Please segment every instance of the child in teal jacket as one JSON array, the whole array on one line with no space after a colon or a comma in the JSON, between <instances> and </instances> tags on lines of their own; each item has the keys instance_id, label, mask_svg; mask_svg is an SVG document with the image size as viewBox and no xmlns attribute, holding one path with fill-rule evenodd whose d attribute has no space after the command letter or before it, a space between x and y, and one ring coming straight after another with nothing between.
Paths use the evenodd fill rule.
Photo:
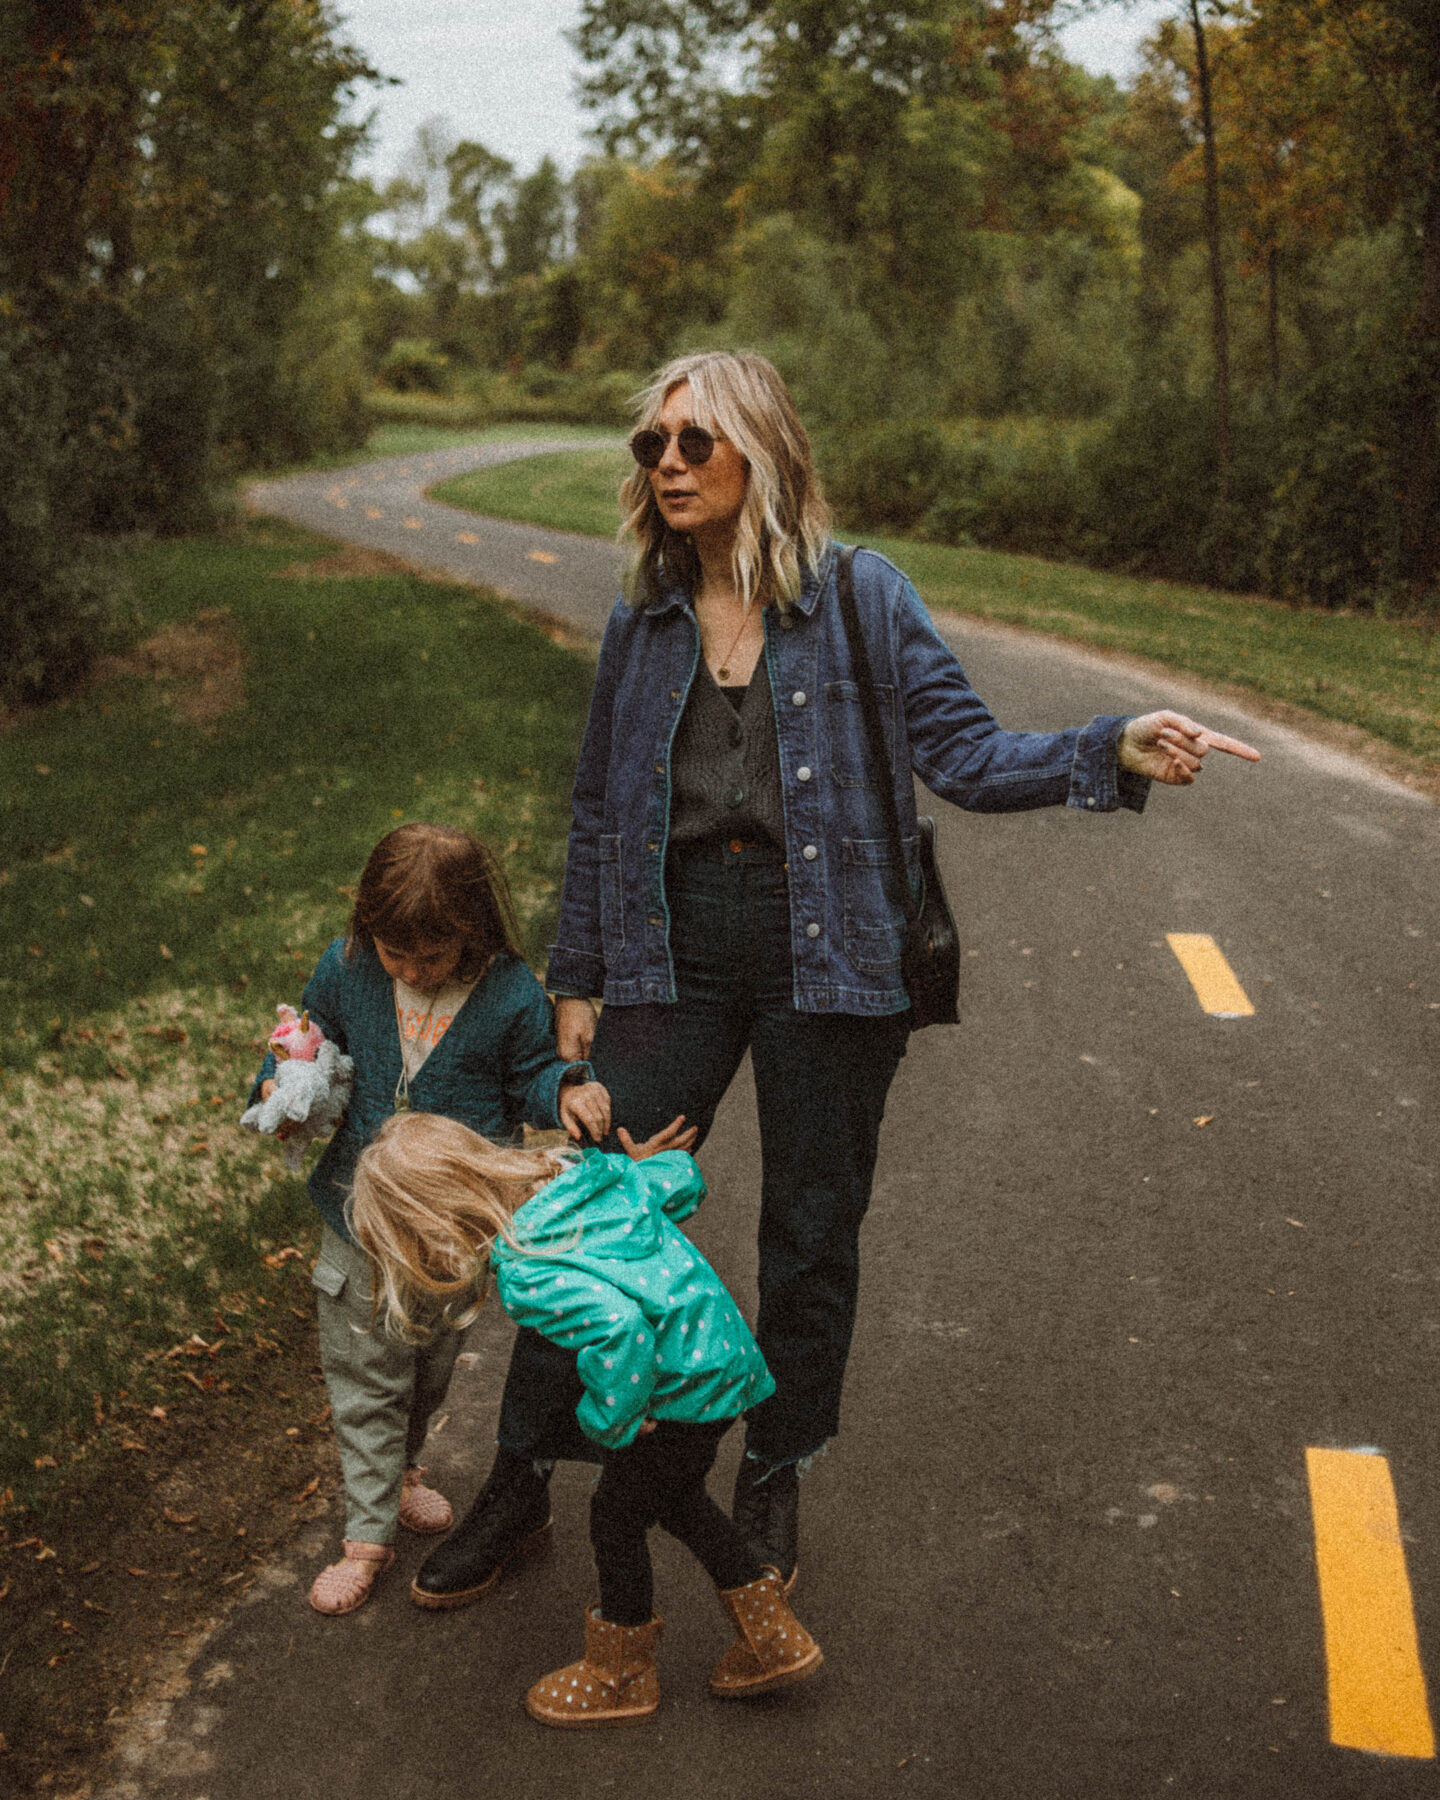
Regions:
<instances>
[{"instance_id":1,"label":"child in teal jacket","mask_svg":"<svg viewBox=\"0 0 1440 1800\"><path fill-rule=\"evenodd\" d=\"M699 1169L685 1152L670 1151L639 1159L588 1151L579 1156L499 1147L454 1120L419 1113L394 1116L359 1158L349 1210L354 1235L373 1263L390 1331L414 1336L439 1305L448 1324L463 1328L477 1313L489 1262L502 1305L514 1320L577 1352L583 1392L577 1423L605 1453L589 1522L599 1577L600 1602L586 1610L586 1656L534 1684L526 1708L542 1724L581 1726L634 1722L655 1714L659 1697L653 1652L662 1624L655 1615L647 1532L657 1522L689 1548L710 1574L737 1628L736 1640L711 1675L711 1689L724 1698L756 1694L807 1676L820 1667L821 1651L792 1613L776 1570L763 1570L704 1487L722 1435L737 1415L764 1400L775 1387L753 1337L719 1277L677 1226L705 1196Z\"/></svg>"}]
</instances>

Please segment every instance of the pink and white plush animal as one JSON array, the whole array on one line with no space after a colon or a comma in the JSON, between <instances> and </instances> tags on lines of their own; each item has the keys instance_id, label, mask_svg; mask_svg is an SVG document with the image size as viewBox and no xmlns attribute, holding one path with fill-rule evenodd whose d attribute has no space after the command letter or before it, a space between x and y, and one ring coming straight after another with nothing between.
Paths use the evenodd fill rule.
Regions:
<instances>
[{"instance_id":1,"label":"pink and white plush animal","mask_svg":"<svg viewBox=\"0 0 1440 1800\"><path fill-rule=\"evenodd\" d=\"M353 1087L353 1061L338 1049L305 1014L284 1003L276 1008L279 1021L268 1041L277 1063L271 1095L248 1108L240 1119L241 1127L274 1136L286 1122L295 1128L284 1139L285 1159L292 1172L300 1172L306 1143L332 1134L343 1118Z\"/></svg>"},{"instance_id":2,"label":"pink and white plush animal","mask_svg":"<svg viewBox=\"0 0 1440 1800\"><path fill-rule=\"evenodd\" d=\"M319 1027L312 1022L307 1011L297 1014L296 1009L287 1004L279 1004L276 1009L279 1022L270 1034L268 1041L269 1048L279 1061L292 1060L306 1062L313 1062L321 1045L326 1041Z\"/></svg>"}]
</instances>

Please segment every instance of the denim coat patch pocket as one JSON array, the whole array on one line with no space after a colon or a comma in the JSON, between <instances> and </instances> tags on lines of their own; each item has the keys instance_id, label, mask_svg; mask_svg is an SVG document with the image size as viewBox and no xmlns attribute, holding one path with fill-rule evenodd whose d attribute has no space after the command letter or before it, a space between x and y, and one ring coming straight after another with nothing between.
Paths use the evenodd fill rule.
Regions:
<instances>
[{"instance_id":1,"label":"denim coat patch pocket","mask_svg":"<svg viewBox=\"0 0 1440 1800\"><path fill-rule=\"evenodd\" d=\"M877 789L880 784L869 750L869 743L861 712L858 685L851 680L826 683L826 726L829 734L831 775L836 785L846 789L862 788ZM893 770L895 758L895 689L893 685L876 684L875 689L885 737L887 760Z\"/></svg>"},{"instance_id":2,"label":"denim coat patch pocket","mask_svg":"<svg viewBox=\"0 0 1440 1800\"><path fill-rule=\"evenodd\" d=\"M846 956L856 969L899 975L906 928L899 890L887 839L843 839L844 879L843 931ZM918 837L903 839L907 868L913 871L918 859Z\"/></svg>"}]
</instances>

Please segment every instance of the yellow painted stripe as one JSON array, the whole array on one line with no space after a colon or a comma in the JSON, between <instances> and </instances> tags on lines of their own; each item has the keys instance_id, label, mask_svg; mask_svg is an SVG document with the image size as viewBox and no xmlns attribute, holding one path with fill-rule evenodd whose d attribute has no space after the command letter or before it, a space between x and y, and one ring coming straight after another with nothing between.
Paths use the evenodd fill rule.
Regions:
<instances>
[{"instance_id":1,"label":"yellow painted stripe","mask_svg":"<svg viewBox=\"0 0 1440 1800\"><path fill-rule=\"evenodd\" d=\"M1327 1661L1331 1741L1339 1746L1416 1759L1434 1759L1435 1747L1393 1485L1387 1459L1379 1454L1311 1448L1306 1453Z\"/></svg>"},{"instance_id":2,"label":"yellow painted stripe","mask_svg":"<svg viewBox=\"0 0 1440 1800\"><path fill-rule=\"evenodd\" d=\"M1255 1009L1231 969L1223 953L1212 937L1207 934L1168 933L1166 939L1189 979L1206 1014L1232 1017L1253 1015Z\"/></svg>"}]
</instances>

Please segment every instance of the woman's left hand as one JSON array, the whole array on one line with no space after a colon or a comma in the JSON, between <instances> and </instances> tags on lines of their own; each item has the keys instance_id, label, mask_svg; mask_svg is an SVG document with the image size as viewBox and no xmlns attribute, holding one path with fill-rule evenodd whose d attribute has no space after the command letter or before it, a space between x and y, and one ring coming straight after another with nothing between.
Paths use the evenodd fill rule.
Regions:
<instances>
[{"instance_id":1,"label":"woman's left hand","mask_svg":"<svg viewBox=\"0 0 1440 1800\"><path fill-rule=\"evenodd\" d=\"M582 1129L598 1145L610 1132L610 1096L607 1088L598 1081L561 1086L557 1109L561 1123L574 1141L582 1141Z\"/></svg>"},{"instance_id":2,"label":"woman's left hand","mask_svg":"<svg viewBox=\"0 0 1440 1800\"><path fill-rule=\"evenodd\" d=\"M1209 750L1218 750L1251 762L1260 762L1260 753L1244 742L1207 729L1186 716L1172 711L1159 711L1129 720L1121 735L1116 753L1121 767L1132 772L1171 785L1192 785Z\"/></svg>"}]
</instances>

